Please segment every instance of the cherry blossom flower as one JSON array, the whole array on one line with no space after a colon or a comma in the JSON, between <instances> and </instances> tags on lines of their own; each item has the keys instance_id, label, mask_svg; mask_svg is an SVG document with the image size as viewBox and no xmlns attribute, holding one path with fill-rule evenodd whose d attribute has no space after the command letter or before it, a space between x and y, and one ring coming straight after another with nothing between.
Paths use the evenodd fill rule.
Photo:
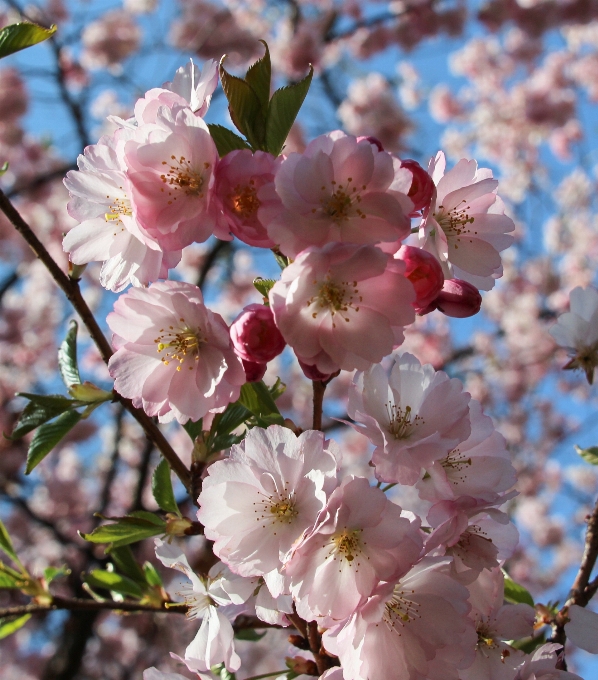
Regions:
<instances>
[{"instance_id":1,"label":"cherry blossom flower","mask_svg":"<svg viewBox=\"0 0 598 680\"><path fill-rule=\"evenodd\" d=\"M138 49L142 35L141 30L134 20L130 13L122 10L114 10L105 13L96 21L88 24L82 34L83 51L81 57L81 62L84 67L94 69L107 68L116 73L120 72L122 62Z\"/></svg>"},{"instance_id":2,"label":"cherry blossom flower","mask_svg":"<svg viewBox=\"0 0 598 680\"><path fill-rule=\"evenodd\" d=\"M501 493L511 489L516 481L516 474L503 436L495 430L492 419L483 413L481 405L475 400L470 400L469 407L471 434L467 439L461 442L444 457L436 460L426 469L427 475L416 484L421 498L434 502L441 500L452 500L464 495L483 500L489 503L497 503Z\"/></svg>"},{"instance_id":3,"label":"cherry blossom flower","mask_svg":"<svg viewBox=\"0 0 598 680\"><path fill-rule=\"evenodd\" d=\"M470 607L467 601L468 590L449 576L450 559L426 557L397 582L380 584L372 596L347 622L327 631L323 637L326 649L340 657L345 680L357 680L398 677L405 680L459 680L458 670L471 662L471 651L475 643L473 627L467 617Z\"/></svg>"},{"instance_id":4,"label":"cherry blossom flower","mask_svg":"<svg viewBox=\"0 0 598 680\"><path fill-rule=\"evenodd\" d=\"M330 374L340 370L365 369L382 359L403 341L403 328L414 321L413 301L415 297L412 285L404 276L405 265L372 246L331 243L321 249L309 248L299 255L295 261L282 272L281 278L270 291L269 297L276 324L285 340L294 350L300 360L308 366L314 366L321 374Z\"/></svg>"},{"instance_id":5,"label":"cherry blossom flower","mask_svg":"<svg viewBox=\"0 0 598 680\"><path fill-rule=\"evenodd\" d=\"M276 171L283 159L278 159L266 152L244 149L230 152L219 162L216 172L214 191L214 201L222 212L220 231L224 233L230 231L243 242L256 247L273 248L276 244L269 236L259 216L259 210L261 203L258 193L263 186L268 185L273 186Z\"/></svg>"},{"instance_id":6,"label":"cherry blossom flower","mask_svg":"<svg viewBox=\"0 0 598 680\"><path fill-rule=\"evenodd\" d=\"M282 352L285 346L285 342L274 322L274 317L270 307L262 304L251 304L247 305L231 325L230 333L234 349L238 356L246 362L250 362L264 364L272 360Z\"/></svg>"},{"instance_id":7,"label":"cherry blossom flower","mask_svg":"<svg viewBox=\"0 0 598 680\"><path fill-rule=\"evenodd\" d=\"M472 609L470 616L475 623L478 638L474 663L461 673L461 680L512 680L516 669L524 659L524 653L508 645L505 641L522 638L532 634L535 612L533 608L526 604L504 604L504 577L499 567L490 571L482 571L477 580L469 586Z\"/></svg>"},{"instance_id":8,"label":"cherry blossom flower","mask_svg":"<svg viewBox=\"0 0 598 680\"><path fill-rule=\"evenodd\" d=\"M215 222L210 206L215 167L218 160L218 154L205 122L188 108L176 108L171 111L162 106L156 116L156 124L143 125L131 133L132 137L125 145L125 156L134 216L147 232L157 240L163 248L172 250L182 248L194 242L203 242L214 232Z\"/></svg>"},{"instance_id":9,"label":"cherry blossom flower","mask_svg":"<svg viewBox=\"0 0 598 680\"><path fill-rule=\"evenodd\" d=\"M490 169L478 168L476 161L463 159L445 175L446 160L442 151L430 163L429 171L436 185L436 195L420 226L420 242L423 248L434 254L441 261L446 279L462 279L482 290L490 290L494 285L495 279L503 275L500 252L513 243L513 237L507 234L515 228L512 220L504 214L504 205L496 193L497 181L492 178Z\"/></svg>"},{"instance_id":10,"label":"cherry blossom flower","mask_svg":"<svg viewBox=\"0 0 598 680\"><path fill-rule=\"evenodd\" d=\"M198 519L204 525L206 538L215 541L213 552L233 570L243 576L265 575L281 567L294 543L308 529L313 525L319 512L325 505L328 493L336 486L337 451L334 442L325 440L322 433L315 431L305 431L298 437L290 430L273 424L267 430L256 428L250 430L241 444L232 447L229 457L210 465L199 499Z\"/></svg>"},{"instance_id":11,"label":"cherry blossom flower","mask_svg":"<svg viewBox=\"0 0 598 680\"><path fill-rule=\"evenodd\" d=\"M598 654L598 614L579 605L573 604L568 609L569 622L565 626L565 632L570 641L578 647L593 654Z\"/></svg>"},{"instance_id":12,"label":"cherry blossom flower","mask_svg":"<svg viewBox=\"0 0 598 680\"><path fill-rule=\"evenodd\" d=\"M531 656L527 656L522 666L518 668L517 673L514 680L583 680L579 675L567 671L556 669L555 665L558 659L558 652L563 649L561 645L553 643L547 643L537 648Z\"/></svg>"},{"instance_id":13,"label":"cherry blossom flower","mask_svg":"<svg viewBox=\"0 0 598 680\"><path fill-rule=\"evenodd\" d=\"M406 270L405 274L412 284L416 294L416 299L413 304L416 312L420 313L437 298L443 288L444 278L441 266L436 258L426 251L412 246L402 245L394 254L394 258L406 262Z\"/></svg>"},{"instance_id":14,"label":"cherry blossom flower","mask_svg":"<svg viewBox=\"0 0 598 680\"><path fill-rule=\"evenodd\" d=\"M405 159L401 161L401 167L406 168L412 173L412 182L408 192L409 197L413 203L413 210L410 216L419 216L430 204L436 189L433 179L425 169L413 159Z\"/></svg>"},{"instance_id":15,"label":"cherry blossom flower","mask_svg":"<svg viewBox=\"0 0 598 680\"><path fill-rule=\"evenodd\" d=\"M411 171L400 167L400 161L385 152L381 152L367 140L358 141L355 137L337 131L315 138L306 148L303 154L292 153L284 159L276 174L275 186L266 185L257 193L261 204L258 213L259 220L265 225L269 236L287 256L294 257L310 246L322 247L333 241L360 244L371 244L381 241L395 241L406 237L410 232L409 214L414 206L407 196L412 180Z\"/></svg>"},{"instance_id":16,"label":"cherry blossom flower","mask_svg":"<svg viewBox=\"0 0 598 680\"><path fill-rule=\"evenodd\" d=\"M447 279L444 282L441 290L431 305L447 316L455 318L467 318L473 316L479 312L482 304L482 298L476 287L466 281L455 279Z\"/></svg>"},{"instance_id":17,"label":"cherry blossom flower","mask_svg":"<svg viewBox=\"0 0 598 680\"><path fill-rule=\"evenodd\" d=\"M316 525L297 546L284 570L289 579L290 590L296 600L298 613L307 621L319 616L342 620L350 616L364 599L370 596L380 581L389 581L407 572L419 558L422 547L422 539L419 530L419 521L413 522L401 517L401 508L388 500L381 490L371 486L366 478L348 476L332 494Z\"/></svg>"},{"instance_id":18,"label":"cherry blossom flower","mask_svg":"<svg viewBox=\"0 0 598 680\"><path fill-rule=\"evenodd\" d=\"M137 407L142 407L148 415L157 416L161 422L197 420L211 411L222 410L229 403L237 399L245 377L242 365L232 348L228 328L222 318L204 307L201 291L194 285L173 281L153 283L148 289L132 289L116 301L113 312L108 315L107 322L114 334L113 341L117 349L109 363L110 374L115 380L115 389L120 394L131 399Z\"/></svg>"},{"instance_id":19,"label":"cherry blossom flower","mask_svg":"<svg viewBox=\"0 0 598 680\"><path fill-rule=\"evenodd\" d=\"M70 215L81 223L69 231L63 241L63 247L74 264L84 264L94 261L104 261L100 274L100 284L108 289L118 293L128 285L142 286L167 275L168 269L177 265L181 257L180 250L166 251L142 228L133 216L128 185L124 171L123 148L126 132L122 130L119 138L102 137L98 144L86 147L84 154L78 157L78 171L70 171L64 181L71 197L67 207Z\"/></svg>"},{"instance_id":20,"label":"cherry blossom flower","mask_svg":"<svg viewBox=\"0 0 598 680\"><path fill-rule=\"evenodd\" d=\"M589 384L592 386L598 361L598 290L592 287L583 288L577 287L570 292L570 311L559 316L558 321L549 331L557 344L566 349L572 358L564 367L565 370L580 369L584 371Z\"/></svg>"},{"instance_id":21,"label":"cherry blossom flower","mask_svg":"<svg viewBox=\"0 0 598 680\"><path fill-rule=\"evenodd\" d=\"M189 578L190 584L183 587L180 592L189 608L187 615L191 619L202 618L201 626L196 636L186 649L184 661L191 670L208 671L217 664L224 663L228 671L233 672L240 668L241 661L234 648L234 632L230 621L226 614L232 616L236 615L235 607L222 589L220 583L219 565L215 565L215 572L211 571L208 578L202 579L191 569L185 555L179 548L156 539L156 557L166 566L182 572Z\"/></svg>"},{"instance_id":22,"label":"cherry blossom flower","mask_svg":"<svg viewBox=\"0 0 598 680\"><path fill-rule=\"evenodd\" d=\"M470 395L462 390L462 383L457 379L451 379L442 371L436 372L430 364L422 365L414 356L406 353L395 356L388 376L380 365L373 366L364 373L357 372L349 391L348 414L356 422L349 425L364 435L375 445L372 461L376 468L376 476L380 481L414 485L419 480L422 468L428 469L433 462L447 456L454 447L470 435L469 405Z\"/></svg>"},{"instance_id":23,"label":"cherry blossom flower","mask_svg":"<svg viewBox=\"0 0 598 680\"><path fill-rule=\"evenodd\" d=\"M451 572L454 578L467 585L477 578L482 569L492 569L511 557L519 539L519 533L506 514L478 500L464 495L456 501L443 501L432 506L427 516L428 523L434 529L426 541L426 552L453 557Z\"/></svg>"}]
</instances>

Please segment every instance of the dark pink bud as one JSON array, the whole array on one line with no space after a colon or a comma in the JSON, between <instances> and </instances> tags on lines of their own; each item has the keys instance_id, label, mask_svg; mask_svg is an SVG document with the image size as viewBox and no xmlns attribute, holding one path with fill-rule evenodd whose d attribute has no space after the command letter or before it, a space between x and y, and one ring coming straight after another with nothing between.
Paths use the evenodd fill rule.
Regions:
<instances>
[{"instance_id":1,"label":"dark pink bud","mask_svg":"<svg viewBox=\"0 0 598 680\"><path fill-rule=\"evenodd\" d=\"M244 361L262 364L267 363L282 352L286 344L280 332L275 324L273 315L270 307L259 304L249 304L241 313L231 325L230 334L234 349L238 356Z\"/></svg>"},{"instance_id":2,"label":"dark pink bud","mask_svg":"<svg viewBox=\"0 0 598 680\"><path fill-rule=\"evenodd\" d=\"M444 281L444 277L441 265L432 254L417 247L404 245L395 253L394 258L406 262L406 276L415 288L416 300L413 305L419 314L433 302L441 292Z\"/></svg>"},{"instance_id":3,"label":"dark pink bud","mask_svg":"<svg viewBox=\"0 0 598 680\"><path fill-rule=\"evenodd\" d=\"M357 137L357 142L359 142L363 140L367 140L371 144L377 147L380 152L383 152L384 150L382 143L376 138L372 136L359 136L361 137Z\"/></svg>"},{"instance_id":4,"label":"dark pink bud","mask_svg":"<svg viewBox=\"0 0 598 680\"><path fill-rule=\"evenodd\" d=\"M266 371L267 367L266 363L249 362L243 359L241 359L245 371L246 377L246 382L259 382L263 377Z\"/></svg>"},{"instance_id":5,"label":"dark pink bud","mask_svg":"<svg viewBox=\"0 0 598 680\"><path fill-rule=\"evenodd\" d=\"M309 365L300 360L298 360L300 366L305 376L309 379L315 381L325 381L329 379L332 374L324 374L319 371L314 365Z\"/></svg>"},{"instance_id":6,"label":"dark pink bud","mask_svg":"<svg viewBox=\"0 0 598 680\"><path fill-rule=\"evenodd\" d=\"M457 279L445 280L442 290L435 301L437 309L449 317L460 318L471 317L479 312L482 304L482 298L478 290L471 284L465 281Z\"/></svg>"},{"instance_id":7,"label":"dark pink bud","mask_svg":"<svg viewBox=\"0 0 598 680\"><path fill-rule=\"evenodd\" d=\"M406 159L401 162L401 167L404 167L411 171L413 177L411 186L408 193L414 205L413 211L410 216L416 216L422 211L429 206L435 191L435 185L433 179L423 167L413 159Z\"/></svg>"}]
</instances>

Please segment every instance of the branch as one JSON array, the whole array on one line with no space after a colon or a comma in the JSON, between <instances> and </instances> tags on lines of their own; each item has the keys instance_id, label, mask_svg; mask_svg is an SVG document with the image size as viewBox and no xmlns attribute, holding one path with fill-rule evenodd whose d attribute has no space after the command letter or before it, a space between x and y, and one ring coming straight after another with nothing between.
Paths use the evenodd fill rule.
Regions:
<instances>
[{"instance_id":1,"label":"branch","mask_svg":"<svg viewBox=\"0 0 598 680\"><path fill-rule=\"evenodd\" d=\"M322 430L323 401L326 388L326 383L322 381L317 381L313 380L313 422L312 429L317 430Z\"/></svg>"},{"instance_id":2,"label":"branch","mask_svg":"<svg viewBox=\"0 0 598 680\"><path fill-rule=\"evenodd\" d=\"M590 583L591 574L598 558L598 500L589 519L586 533L584 550L580 566L567 600L556 616L551 640L564 646L566 639L564 627L568 620L567 611L570 606L574 604L585 607L598 589L598 578Z\"/></svg>"},{"instance_id":3,"label":"branch","mask_svg":"<svg viewBox=\"0 0 598 680\"><path fill-rule=\"evenodd\" d=\"M23 237L35 254L47 268L52 277L65 294L87 328L105 363L108 363L113 351L81 293L78 282L67 276L58 265L4 193L0 189L0 209ZM173 449L152 419L141 410L134 407L131 401L115 394L115 398L122 403L125 408L137 421L145 432L148 438L155 444L188 491L190 491L190 475L189 471Z\"/></svg>"},{"instance_id":4,"label":"branch","mask_svg":"<svg viewBox=\"0 0 598 680\"><path fill-rule=\"evenodd\" d=\"M0 618L28 614L48 612L58 610L83 611L99 611L108 610L135 613L151 612L158 613L174 613L185 614L189 608L184 604L170 604L170 606L157 607L153 605L127 601L122 602L89 600L82 598L65 598L54 595L52 603L45 604L35 603L4 608L0 609Z\"/></svg>"}]
</instances>

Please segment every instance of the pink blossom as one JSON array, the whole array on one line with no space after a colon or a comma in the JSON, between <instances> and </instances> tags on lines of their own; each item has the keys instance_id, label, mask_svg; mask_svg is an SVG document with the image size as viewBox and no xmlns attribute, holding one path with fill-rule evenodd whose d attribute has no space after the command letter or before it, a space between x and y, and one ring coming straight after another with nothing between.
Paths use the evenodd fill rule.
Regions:
<instances>
[{"instance_id":1,"label":"pink blossom","mask_svg":"<svg viewBox=\"0 0 598 680\"><path fill-rule=\"evenodd\" d=\"M304 364L315 367L321 373L330 374L340 370L365 369L382 359L403 341L403 328L414 320L412 302L415 298L412 284L404 277L405 265L372 246L331 243L321 249L309 248L300 254L295 261L282 272L281 278L270 291L270 302L276 323L283 337Z\"/></svg>"},{"instance_id":2,"label":"pink blossom","mask_svg":"<svg viewBox=\"0 0 598 680\"><path fill-rule=\"evenodd\" d=\"M467 601L468 590L448 576L450 561L445 558L426 557L397 582L380 584L372 596L347 622L324 633L324 643L327 650L340 656L345 680L363 680L369 678L400 678L404 680L459 680L458 670L471 662L471 651L476 643L473 628L467 617L470 608Z\"/></svg>"},{"instance_id":3,"label":"pink blossom","mask_svg":"<svg viewBox=\"0 0 598 680\"><path fill-rule=\"evenodd\" d=\"M434 307L449 317L458 318L467 318L473 316L479 312L482 304L482 298L477 288L468 282L457 279L446 279L443 284L442 289L436 298L433 302Z\"/></svg>"},{"instance_id":4,"label":"pink blossom","mask_svg":"<svg viewBox=\"0 0 598 680\"><path fill-rule=\"evenodd\" d=\"M187 614L189 618L202 618L202 623L196 636L186 649L184 661L191 670L208 671L215 665L223 662L228 671L234 672L240 667L241 661L234 648L234 632L230 621L226 614L234 618L235 607L220 584L221 578L217 564L206 578L200 578L191 568L186 557L179 548L156 539L156 557L166 566L181 571L190 580L190 584L184 586L181 592L189 609Z\"/></svg>"},{"instance_id":5,"label":"pink blossom","mask_svg":"<svg viewBox=\"0 0 598 680\"><path fill-rule=\"evenodd\" d=\"M258 213L259 220L265 225L269 236L287 256L294 257L309 246L324 246L332 241L360 244L393 241L406 237L411 229L407 215L412 211L412 204L407 195L411 182L411 173L406 169L401 169L399 161L386 152L381 152L365 139L359 142L355 137L336 131L316 138L308 145L303 154L292 153L284 159L276 174L275 186L267 185L257 194L261 204Z\"/></svg>"},{"instance_id":6,"label":"pink blossom","mask_svg":"<svg viewBox=\"0 0 598 680\"><path fill-rule=\"evenodd\" d=\"M125 145L125 155L134 216L148 233L156 239L164 249L180 249L194 242L204 242L213 232L215 224L210 208L214 171L218 158L218 154L205 122L188 108L176 108L171 112L163 106L157 116L157 124L142 125Z\"/></svg>"},{"instance_id":7,"label":"pink blossom","mask_svg":"<svg viewBox=\"0 0 598 680\"><path fill-rule=\"evenodd\" d=\"M429 206L436 189L433 179L421 165L414 160L410 159L405 159L401 161L401 167L410 170L412 174L412 182L408 194L413 203L413 210L411 216L417 216Z\"/></svg>"},{"instance_id":8,"label":"pink blossom","mask_svg":"<svg viewBox=\"0 0 598 680\"><path fill-rule=\"evenodd\" d=\"M496 194L497 180L492 179L492 171L484 168L478 169L476 161L463 159L445 175L446 160L442 151L430 163L429 171L436 185L436 195L420 226L420 240L422 247L435 255L441 263L447 279L460 278L483 290L490 290L494 285L494 281L502 275L500 252L512 244L514 238L507 234L515 228L512 220L504 214L504 204Z\"/></svg>"},{"instance_id":9,"label":"pink blossom","mask_svg":"<svg viewBox=\"0 0 598 680\"><path fill-rule=\"evenodd\" d=\"M323 373L319 371L315 366L307 364L298 359L298 363L304 374L309 380L316 381L325 381L329 379L333 375L330 373Z\"/></svg>"},{"instance_id":10,"label":"pink blossom","mask_svg":"<svg viewBox=\"0 0 598 680\"><path fill-rule=\"evenodd\" d=\"M82 34L83 51L81 57L81 62L84 67L93 69L106 68L119 72L122 61L138 49L141 38L141 30L134 20L130 13L122 10L115 10L104 13L98 20L87 25Z\"/></svg>"},{"instance_id":11,"label":"pink blossom","mask_svg":"<svg viewBox=\"0 0 598 680\"><path fill-rule=\"evenodd\" d=\"M578 647L590 653L594 654L598 654L598 614L590 610L573 603L568 609L569 622L565 626L565 632L570 641Z\"/></svg>"},{"instance_id":12,"label":"pink blossom","mask_svg":"<svg viewBox=\"0 0 598 680\"><path fill-rule=\"evenodd\" d=\"M221 221L224 225L220 228L226 232L230 231L243 242L256 247L273 248L275 244L268 235L265 227L259 216L259 210L261 203L258 193L264 185L273 185L275 173L283 158L278 159L266 152L244 149L230 152L222 159L218 165L215 177L214 196L215 203L222 212Z\"/></svg>"},{"instance_id":13,"label":"pink blossom","mask_svg":"<svg viewBox=\"0 0 598 680\"><path fill-rule=\"evenodd\" d=\"M298 438L288 429L274 425L265 430L254 427L240 444L232 447L229 457L210 465L199 499L198 519L204 525L206 538L215 541L214 553L241 576L263 575L280 568L293 544L315 521L336 483L337 451L334 442L325 440L321 432L305 431Z\"/></svg>"},{"instance_id":14,"label":"pink blossom","mask_svg":"<svg viewBox=\"0 0 598 680\"><path fill-rule=\"evenodd\" d=\"M516 669L524 659L524 654L509 645L504 641L522 638L531 635L535 618L535 610L527 604L504 604L504 577L499 567L489 571L482 571L477 580L469 586L472 609L470 617L474 621L478 638L474 663L461 673L461 680L512 680Z\"/></svg>"},{"instance_id":15,"label":"pink blossom","mask_svg":"<svg viewBox=\"0 0 598 680\"><path fill-rule=\"evenodd\" d=\"M163 88L154 88L145 93L144 97L137 100L135 107L135 120L138 125L158 122L158 111L161 106L165 106L170 109L177 107L189 107L195 115L203 118L207 112L210 105L212 95L218 84L218 75L217 62L208 59L200 70L191 59L186 65L177 69L173 81L164 83Z\"/></svg>"},{"instance_id":16,"label":"pink blossom","mask_svg":"<svg viewBox=\"0 0 598 680\"><path fill-rule=\"evenodd\" d=\"M129 190L124 170L123 148L128 132L123 130L117 137L102 137L98 144L87 147L83 155L78 158L79 171L69 171L64 182L71 196L67 208L70 215L81 223L69 231L63 242L63 249L70 254L70 260L76 264L85 264L94 261L103 261L99 282L107 289L119 292L129 285L142 286L167 275L169 268L176 266L181 258L180 250L164 251L154 238L143 229L133 216Z\"/></svg>"},{"instance_id":17,"label":"pink blossom","mask_svg":"<svg viewBox=\"0 0 598 680\"><path fill-rule=\"evenodd\" d=\"M570 311L559 316L558 321L549 331L557 344L566 349L572 358L563 368L568 370L579 369L584 371L589 384L593 384L596 368L598 364L598 291L590 286L586 288L577 287L570 292Z\"/></svg>"},{"instance_id":18,"label":"pink blossom","mask_svg":"<svg viewBox=\"0 0 598 680\"><path fill-rule=\"evenodd\" d=\"M364 599L370 596L380 581L390 581L407 572L419 558L423 546L418 523L401 517L401 508L388 500L381 490L370 486L367 479L348 476L332 494L316 525L298 545L285 567L285 574L289 577L290 589L296 601L298 613L307 620L320 617L342 620L350 616Z\"/></svg>"},{"instance_id":19,"label":"pink blossom","mask_svg":"<svg viewBox=\"0 0 598 680\"><path fill-rule=\"evenodd\" d=\"M161 422L197 420L211 411L218 411L238 398L245 376L241 363L232 349L228 329L222 318L204 307L201 291L194 285L173 281L153 283L148 289L132 289L116 301L113 312L108 315L107 322L114 334L113 341L117 349L109 363L110 374L115 380L115 389L120 394L133 400L134 405L143 408L148 415L157 416Z\"/></svg>"},{"instance_id":20,"label":"pink blossom","mask_svg":"<svg viewBox=\"0 0 598 680\"><path fill-rule=\"evenodd\" d=\"M405 353L395 356L388 376L380 365L373 366L365 372L357 372L349 391L348 414L355 422L352 427L366 436L375 446L372 461L376 468L376 477L381 481L405 484L415 484L420 477L422 468L429 468L433 461L443 458L460 442L468 437L471 430L468 405L470 397L458 379L451 379L442 371L436 372L430 364L423 365L412 355Z\"/></svg>"},{"instance_id":21,"label":"pink blossom","mask_svg":"<svg viewBox=\"0 0 598 680\"><path fill-rule=\"evenodd\" d=\"M274 322L274 317L270 307L262 304L251 304L246 306L232 324L230 330L233 346L238 356L245 361L264 364L272 360L282 352L285 346L285 342Z\"/></svg>"},{"instance_id":22,"label":"pink blossom","mask_svg":"<svg viewBox=\"0 0 598 680\"><path fill-rule=\"evenodd\" d=\"M406 266L405 276L411 281L417 297L413 304L416 312L420 312L436 299L443 287L444 277L441 266L436 258L425 250L410 246L404 245L394 254L394 258L405 262Z\"/></svg>"},{"instance_id":23,"label":"pink blossom","mask_svg":"<svg viewBox=\"0 0 598 680\"><path fill-rule=\"evenodd\" d=\"M556 669L556 665L562 645L553 643L547 643L537 648L531 656L526 657L524 664L518 668L517 673L514 680L584 680L575 673Z\"/></svg>"},{"instance_id":24,"label":"pink blossom","mask_svg":"<svg viewBox=\"0 0 598 680\"><path fill-rule=\"evenodd\" d=\"M28 105L28 97L25 85L18 71L13 68L4 68L0 70L0 119L4 124L16 121L27 112Z\"/></svg>"},{"instance_id":25,"label":"pink blossom","mask_svg":"<svg viewBox=\"0 0 598 680\"><path fill-rule=\"evenodd\" d=\"M491 418L483 413L480 403L471 399L469 406L471 433L467 439L461 442L444 457L436 460L426 469L427 475L416 484L421 498L431 501L450 500L463 496L468 496L494 503L499 499L501 493L511 489L516 481L516 475L504 437L494 429L494 425Z\"/></svg>"}]
</instances>

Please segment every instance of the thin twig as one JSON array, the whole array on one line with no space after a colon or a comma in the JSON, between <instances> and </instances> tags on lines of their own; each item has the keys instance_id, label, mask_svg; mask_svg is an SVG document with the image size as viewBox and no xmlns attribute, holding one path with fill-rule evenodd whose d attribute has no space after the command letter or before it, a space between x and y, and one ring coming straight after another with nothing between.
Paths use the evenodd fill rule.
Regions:
<instances>
[{"instance_id":1,"label":"thin twig","mask_svg":"<svg viewBox=\"0 0 598 680\"><path fill-rule=\"evenodd\" d=\"M112 354L112 349L81 293L78 282L68 277L51 256L47 250L4 193L0 189L0 209L23 237L35 254L46 267L54 280L63 291L85 325L99 350L103 360L107 364ZM115 394L115 397L137 421L141 425L147 436L157 447L187 490L190 490L190 475L189 471L151 418L141 410L134 407L131 401Z\"/></svg>"},{"instance_id":2,"label":"thin twig","mask_svg":"<svg viewBox=\"0 0 598 680\"><path fill-rule=\"evenodd\" d=\"M326 388L326 383L313 380L313 423L312 428L315 430L322 430L323 401Z\"/></svg>"},{"instance_id":3,"label":"thin twig","mask_svg":"<svg viewBox=\"0 0 598 680\"><path fill-rule=\"evenodd\" d=\"M130 601L116 602L109 600L102 601L80 598L66 598L54 596L52 602L47 604L33 603L4 608L0 609L0 618L11 616L20 616L26 614L40 613L58 610L83 611L97 611L108 610L137 613L135 612L172 613L185 614L189 610L185 604L175 604L159 607L153 605Z\"/></svg>"}]
</instances>

